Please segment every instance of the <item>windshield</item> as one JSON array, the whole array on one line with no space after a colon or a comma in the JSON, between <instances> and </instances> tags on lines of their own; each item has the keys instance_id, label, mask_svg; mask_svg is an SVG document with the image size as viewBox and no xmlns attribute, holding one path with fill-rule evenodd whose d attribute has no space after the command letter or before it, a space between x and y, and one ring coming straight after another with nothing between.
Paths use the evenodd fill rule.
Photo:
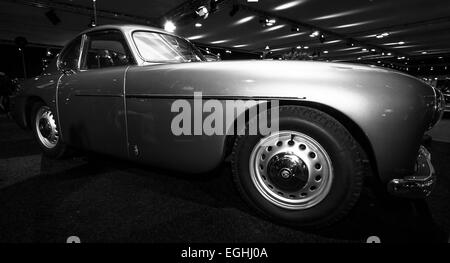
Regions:
<instances>
[{"instance_id":1,"label":"windshield","mask_svg":"<svg viewBox=\"0 0 450 263\"><path fill-rule=\"evenodd\" d=\"M181 38L165 34L145 31L138 31L133 33L133 38L139 52L143 59L148 62L187 62L204 61L204 57L193 44Z\"/></svg>"}]
</instances>

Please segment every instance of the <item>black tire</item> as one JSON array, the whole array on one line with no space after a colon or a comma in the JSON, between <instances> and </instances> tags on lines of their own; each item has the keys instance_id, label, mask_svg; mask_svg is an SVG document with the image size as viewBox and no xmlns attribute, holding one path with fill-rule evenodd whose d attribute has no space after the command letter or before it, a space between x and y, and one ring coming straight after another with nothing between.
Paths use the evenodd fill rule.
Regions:
<instances>
[{"instance_id":1,"label":"black tire","mask_svg":"<svg viewBox=\"0 0 450 263\"><path fill-rule=\"evenodd\" d=\"M249 162L252 150L261 139L261 135L252 136L246 135L238 136L234 143L232 155L232 171L234 180L243 199L258 213L283 224L315 228L327 226L337 221L346 215L359 198L365 173L363 162L365 154L360 146L341 123L329 115L315 109L299 106L281 106L279 113L279 130L290 130L302 133L316 140L323 148L331 160L333 171L333 179L330 184L329 192L320 202L310 207L296 210L280 207L267 200L258 190L251 178Z\"/></svg>"},{"instance_id":2,"label":"black tire","mask_svg":"<svg viewBox=\"0 0 450 263\"><path fill-rule=\"evenodd\" d=\"M31 108L30 121L30 125L36 139L44 155L51 158L58 159L63 158L68 156L70 151L66 145L62 141L60 137L54 146L50 147L46 146L40 138L39 136L38 125L36 125L36 121L38 113L42 108L47 108L50 112L53 110L44 103L39 101L34 103ZM58 129L57 124L55 120L55 124Z\"/></svg>"}]
</instances>

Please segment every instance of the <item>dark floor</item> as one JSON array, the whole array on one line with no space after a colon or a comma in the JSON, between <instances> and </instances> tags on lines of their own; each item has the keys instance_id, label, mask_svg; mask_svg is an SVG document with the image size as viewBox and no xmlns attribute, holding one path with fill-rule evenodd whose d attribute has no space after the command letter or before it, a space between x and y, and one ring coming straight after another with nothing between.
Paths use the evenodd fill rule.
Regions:
<instances>
[{"instance_id":1,"label":"dark floor","mask_svg":"<svg viewBox=\"0 0 450 263\"><path fill-rule=\"evenodd\" d=\"M370 186L366 186L360 200L347 218L339 224L320 231L304 231L274 224L258 217L248 211L235 191L230 178L230 168L226 165L209 174L193 176L172 173L100 156L79 157L61 161L47 159L42 156L30 133L21 130L3 115L0 119L0 242L64 242L70 236L78 236L82 242L340 242L344 241L363 242L370 236L379 236L382 242L447 242L450 229L450 143L434 141L429 145L439 177L435 192L424 202L412 202L381 197L370 190Z\"/></svg>"}]
</instances>

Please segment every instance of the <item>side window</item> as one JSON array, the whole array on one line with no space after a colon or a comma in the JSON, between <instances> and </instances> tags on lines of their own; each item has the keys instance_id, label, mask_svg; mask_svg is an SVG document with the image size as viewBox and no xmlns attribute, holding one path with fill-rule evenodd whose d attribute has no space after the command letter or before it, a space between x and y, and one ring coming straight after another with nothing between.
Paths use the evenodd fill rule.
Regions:
<instances>
[{"instance_id":1,"label":"side window","mask_svg":"<svg viewBox=\"0 0 450 263\"><path fill-rule=\"evenodd\" d=\"M77 70L78 66L78 62L80 53L81 40L81 36L75 39L67 45L58 61L58 69L63 70Z\"/></svg>"},{"instance_id":2,"label":"side window","mask_svg":"<svg viewBox=\"0 0 450 263\"><path fill-rule=\"evenodd\" d=\"M108 31L104 31L88 34L86 39L83 54L84 57L81 69L94 69L119 66L124 66L134 64L134 61L132 57L122 33L119 31L112 30Z\"/></svg>"}]
</instances>

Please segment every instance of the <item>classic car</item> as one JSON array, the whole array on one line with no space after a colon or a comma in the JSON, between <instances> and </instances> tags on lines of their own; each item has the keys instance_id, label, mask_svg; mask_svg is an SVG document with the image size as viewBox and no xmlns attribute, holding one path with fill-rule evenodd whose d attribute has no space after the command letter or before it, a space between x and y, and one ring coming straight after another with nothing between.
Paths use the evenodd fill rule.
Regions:
<instances>
[{"instance_id":1,"label":"classic car","mask_svg":"<svg viewBox=\"0 0 450 263\"><path fill-rule=\"evenodd\" d=\"M187 40L157 28L135 25L105 25L86 30L69 42L61 52L54 66L41 75L22 83L13 104L15 118L21 127L32 129L44 155L57 158L64 156L74 148L97 152L158 167L180 171L187 174L211 171L225 160L230 160L233 179L243 199L256 212L278 222L305 227L319 227L331 224L345 216L359 198L364 178L375 177L384 191L403 197L422 198L429 194L435 181L435 175L429 152L420 144L424 133L440 120L445 105L440 92L422 81L403 73L378 67L352 64L302 61L255 60L243 61L207 61L195 46ZM171 111L174 101L183 100L191 104L197 91L206 99L218 101L233 100L265 102L278 101L278 130L269 134L231 133L208 135L173 134L171 127L172 120L179 113Z\"/></svg>"}]
</instances>

